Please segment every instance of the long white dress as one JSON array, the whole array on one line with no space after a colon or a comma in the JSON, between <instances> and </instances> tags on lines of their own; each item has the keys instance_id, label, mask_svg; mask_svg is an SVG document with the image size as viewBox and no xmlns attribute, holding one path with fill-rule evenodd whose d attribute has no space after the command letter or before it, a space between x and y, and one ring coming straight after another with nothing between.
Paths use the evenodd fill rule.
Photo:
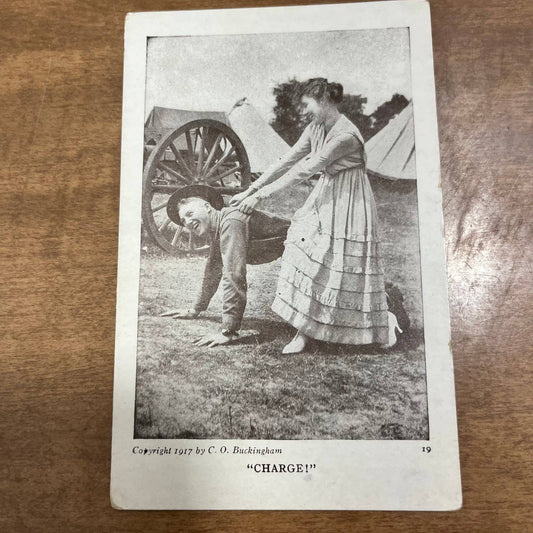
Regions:
<instances>
[{"instance_id":1,"label":"long white dress","mask_svg":"<svg viewBox=\"0 0 533 533\"><path fill-rule=\"evenodd\" d=\"M266 171L261 180L270 181L281 176L279 180L265 187L265 192L278 191L282 181L284 187L307 178L321 171L322 175L305 203L293 216L285 245L275 299L271 307L278 315L311 338L328 342L352 344L387 343L389 339L386 296L380 254L377 213L373 194L366 174L364 144L361 134L349 119L342 114L327 134L321 124L311 123L288 154Z\"/></svg>"}]
</instances>

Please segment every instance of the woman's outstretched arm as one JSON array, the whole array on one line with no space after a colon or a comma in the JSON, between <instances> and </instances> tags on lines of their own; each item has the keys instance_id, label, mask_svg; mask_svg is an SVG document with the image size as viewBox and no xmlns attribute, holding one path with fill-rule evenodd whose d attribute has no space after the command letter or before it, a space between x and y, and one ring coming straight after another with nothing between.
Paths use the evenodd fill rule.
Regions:
<instances>
[{"instance_id":1,"label":"woman's outstretched arm","mask_svg":"<svg viewBox=\"0 0 533 533\"><path fill-rule=\"evenodd\" d=\"M259 190L259 189L277 179L304 157L311 151L311 146L309 125L304 131L294 146L280 158L269 166L258 179L254 182L250 188L234 196L230 201L230 206L237 206L246 198Z\"/></svg>"},{"instance_id":2,"label":"woman's outstretched arm","mask_svg":"<svg viewBox=\"0 0 533 533\"><path fill-rule=\"evenodd\" d=\"M283 176L275 182L263 188L257 193L260 198L265 198L285 188L307 179L330 165L337 160L347 155L352 153L359 148L360 141L349 133L339 135L326 144L320 151L307 157L296 165Z\"/></svg>"},{"instance_id":3,"label":"woman's outstretched arm","mask_svg":"<svg viewBox=\"0 0 533 533\"><path fill-rule=\"evenodd\" d=\"M248 214L252 212L256 207L259 201L283 189L310 177L342 157L352 153L359 148L361 143L355 136L348 133L343 133L333 138L317 153L308 155L284 175L274 182L262 188L250 196L242 200L240 204L240 209L243 213Z\"/></svg>"},{"instance_id":4,"label":"woman's outstretched arm","mask_svg":"<svg viewBox=\"0 0 533 533\"><path fill-rule=\"evenodd\" d=\"M310 153L311 149L310 133L309 131L310 125L304 131L293 147L279 159L270 165L265 171L260 178L255 181L253 186L259 189L260 188L277 179L304 157Z\"/></svg>"}]
</instances>

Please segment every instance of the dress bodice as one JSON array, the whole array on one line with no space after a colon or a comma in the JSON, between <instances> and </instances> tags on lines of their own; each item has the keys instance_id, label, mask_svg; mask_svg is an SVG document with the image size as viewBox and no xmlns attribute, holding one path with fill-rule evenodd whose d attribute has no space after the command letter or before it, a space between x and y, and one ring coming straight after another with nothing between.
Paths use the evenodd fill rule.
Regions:
<instances>
[{"instance_id":1,"label":"dress bodice","mask_svg":"<svg viewBox=\"0 0 533 533\"><path fill-rule=\"evenodd\" d=\"M308 132L311 150L311 154L316 154L325 149L329 148L333 150L342 143L346 143L347 136L352 138L356 141L351 143L351 149L347 154L345 149L342 151L343 155L335 160L328 160L325 170L326 174L332 176L343 170L350 168L364 168L366 164L366 159L363 138L358 129L346 116L341 114L327 134L322 124L311 123L308 127Z\"/></svg>"}]
</instances>

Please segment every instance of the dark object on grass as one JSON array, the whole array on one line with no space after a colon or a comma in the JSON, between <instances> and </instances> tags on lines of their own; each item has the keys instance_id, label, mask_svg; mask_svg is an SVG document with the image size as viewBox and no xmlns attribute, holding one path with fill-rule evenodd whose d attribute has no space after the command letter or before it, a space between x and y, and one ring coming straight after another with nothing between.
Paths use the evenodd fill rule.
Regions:
<instances>
[{"instance_id":1,"label":"dark object on grass","mask_svg":"<svg viewBox=\"0 0 533 533\"><path fill-rule=\"evenodd\" d=\"M399 288L391 282L385 282L385 288L387 303L390 312L396 316L400 328L404 334L410 329L410 320L403 305L403 296Z\"/></svg>"},{"instance_id":2,"label":"dark object on grass","mask_svg":"<svg viewBox=\"0 0 533 533\"><path fill-rule=\"evenodd\" d=\"M253 237L251 240L247 261L248 264L261 264L268 263L277 259L283 254L284 248L284 244L290 224L290 220L262 211L254 211L250 216L250 233Z\"/></svg>"}]
</instances>

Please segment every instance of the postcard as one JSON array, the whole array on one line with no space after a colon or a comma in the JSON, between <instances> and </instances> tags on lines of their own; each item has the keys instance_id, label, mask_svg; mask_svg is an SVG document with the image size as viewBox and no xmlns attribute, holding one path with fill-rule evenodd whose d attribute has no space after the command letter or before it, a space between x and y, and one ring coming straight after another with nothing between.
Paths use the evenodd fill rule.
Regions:
<instances>
[{"instance_id":1,"label":"postcard","mask_svg":"<svg viewBox=\"0 0 533 533\"><path fill-rule=\"evenodd\" d=\"M462 504L440 184L439 155L429 4L417 0L290 7L135 13L126 18L111 485L111 503L117 509L231 509L456 510Z\"/></svg>"}]
</instances>

